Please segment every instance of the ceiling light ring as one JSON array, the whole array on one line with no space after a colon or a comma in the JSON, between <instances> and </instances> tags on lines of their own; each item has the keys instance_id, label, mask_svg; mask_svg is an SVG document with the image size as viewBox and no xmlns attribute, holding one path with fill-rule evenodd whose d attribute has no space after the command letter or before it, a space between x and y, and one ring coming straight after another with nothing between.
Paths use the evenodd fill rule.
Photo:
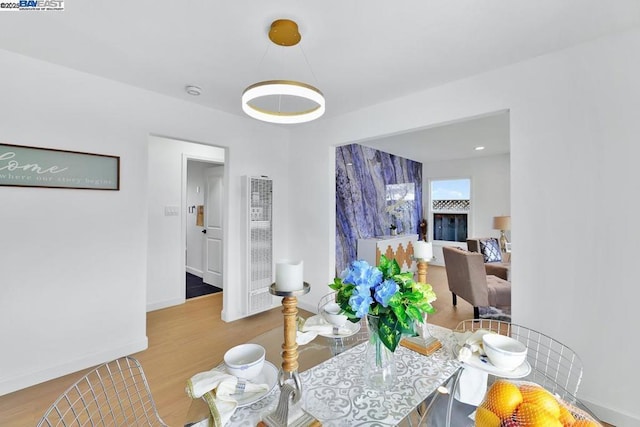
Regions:
<instances>
[{"instance_id":1,"label":"ceiling light ring","mask_svg":"<svg viewBox=\"0 0 640 427\"><path fill-rule=\"evenodd\" d=\"M254 106L249 106L254 110L261 113L287 117L293 117L303 115L310 114L318 110L320 106L305 111L297 112L277 112L262 108Z\"/></svg>"},{"instance_id":2,"label":"ceiling light ring","mask_svg":"<svg viewBox=\"0 0 640 427\"><path fill-rule=\"evenodd\" d=\"M311 85L295 81L287 80L270 80L253 84L245 89L242 95L242 107L244 112L251 117L261 120L270 122L286 124L304 123L318 118L324 114L325 108L325 100L321 91ZM257 98L265 96L280 96L287 95L302 98L318 104L317 107L302 111L288 112L284 112L264 109L251 105L250 102Z\"/></svg>"}]
</instances>

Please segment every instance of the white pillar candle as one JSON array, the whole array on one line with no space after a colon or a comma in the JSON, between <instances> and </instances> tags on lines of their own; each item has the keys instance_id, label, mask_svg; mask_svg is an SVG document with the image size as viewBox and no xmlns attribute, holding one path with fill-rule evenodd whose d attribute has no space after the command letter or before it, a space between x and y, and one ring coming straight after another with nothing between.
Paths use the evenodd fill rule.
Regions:
<instances>
[{"instance_id":1,"label":"white pillar candle","mask_svg":"<svg viewBox=\"0 0 640 427\"><path fill-rule=\"evenodd\" d=\"M432 242L418 241L413 242L414 248L414 259L429 260L433 258Z\"/></svg>"},{"instance_id":2,"label":"white pillar candle","mask_svg":"<svg viewBox=\"0 0 640 427\"><path fill-rule=\"evenodd\" d=\"M276 274L275 289L278 291L283 291L287 292L301 290L303 289L303 260L297 261L282 260L276 263Z\"/></svg>"}]
</instances>

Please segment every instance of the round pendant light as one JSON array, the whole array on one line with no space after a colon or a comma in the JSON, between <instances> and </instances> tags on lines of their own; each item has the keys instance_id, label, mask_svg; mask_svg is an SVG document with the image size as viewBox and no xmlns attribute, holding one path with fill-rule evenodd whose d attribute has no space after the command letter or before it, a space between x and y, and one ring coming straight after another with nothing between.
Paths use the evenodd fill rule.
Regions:
<instances>
[{"instance_id":1,"label":"round pendant light","mask_svg":"<svg viewBox=\"0 0 640 427\"><path fill-rule=\"evenodd\" d=\"M242 98L242 107L244 112L251 117L267 122L283 124L292 124L308 122L321 117L325 111L325 100L322 92L312 85L290 80L269 80L252 84L243 91ZM295 46L301 39L297 24L293 21L285 19L279 19L272 23L269 33L269 37L272 42L280 46Z\"/></svg>"},{"instance_id":2,"label":"round pendant light","mask_svg":"<svg viewBox=\"0 0 640 427\"><path fill-rule=\"evenodd\" d=\"M275 123L288 124L302 123L314 120L322 116L325 111L325 100L321 92L316 88L301 82L280 80L274 80L255 83L244 90L242 97L242 103L243 111L248 115L259 120ZM251 103L259 98L268 98L275 97L274 101L277 105L281 105L280 100L284 97L291 97L298 98L303 102L312 102L315 106L307 109L292 111L284 111L280 109L266 108L261 107Z\"/></svg>"}]
</instances>

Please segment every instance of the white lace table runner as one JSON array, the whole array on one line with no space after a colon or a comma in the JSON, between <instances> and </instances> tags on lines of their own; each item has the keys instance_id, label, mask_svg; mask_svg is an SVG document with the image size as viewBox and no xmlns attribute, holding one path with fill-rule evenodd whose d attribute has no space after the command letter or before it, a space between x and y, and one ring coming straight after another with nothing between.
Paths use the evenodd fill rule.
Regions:
<instances>
[{"instance_id":1,"label":"white lace table runner","mask_svg":"<svg viewBox=\"0 0 640 427\"><path fill-rule=\"evenodd\" d=\"M382 392L367 387L363 373L363 365L366 343L361 344L342 353L300 374L303 386L302 408L322 422L323 426L349 426L368 425L374 420L378 426L395 426L408 415L427 397L459 368L460 364L453 356L452 349L456 342L451 331L431 324L430 331L444 344L442 348L430 356L425 356L400 346L396 350L397 379L393 389ZM229 424L235 426L254 426L267 414L274 411L278 402L279 390L277 386L269 395L249 406L237 409Z\"/></svg>"}]
</instances>

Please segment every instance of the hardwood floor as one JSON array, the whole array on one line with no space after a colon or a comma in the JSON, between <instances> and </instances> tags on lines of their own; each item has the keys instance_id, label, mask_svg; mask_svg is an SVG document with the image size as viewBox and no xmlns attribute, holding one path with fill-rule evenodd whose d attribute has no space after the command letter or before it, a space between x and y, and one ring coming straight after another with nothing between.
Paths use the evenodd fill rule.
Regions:
<instances>
[{"instance_id":1,"label":"hardwood floor","mask_svg":"<svg viewBox=\"0 0 640 427\"><path fill-rule=\"evenodd\" d=\"M223 355L228 348L241 343L282 324L281 308L277 308L248 318L229 323L222 322L220 315L222 308L222 292L188 300L185 304L147 313L147 333L150 348L134 355L142 364L161 417L170 426L182 426L187 413L190 401L184 391L187 379L196 373L208 370L222 361ZM49 405L76 380L83 375L85 371L72 374L15 392L0 397L0 426L20 427L34 426ZM453 328L461 321L473 317L473 307L459 298L457 307L452 307L451 296L446 283L446 274L443 267L431 266L428 271L428 282L432 284L438 297L434 304L438 312L428 317L430 323ZM300 313L304 318L312 314L301 310Z\"/></svg>"},{"instance_id":2,"label":"hardwood floor","mask_svg":"<svg viewBox=\"0 0 640 427\"><path fill-rule=\"evenodd\" d=\"M438 266L429 266L427 272L427 283L431 284L438 298L433 304L437 312L428 316L428 322L437 325L453 329L463 320L469 319L473 319L473 306L462 299L458 297L456 308L452 304L452 297L448 287L445 268Z\"/></svg>"}]
</instances>

